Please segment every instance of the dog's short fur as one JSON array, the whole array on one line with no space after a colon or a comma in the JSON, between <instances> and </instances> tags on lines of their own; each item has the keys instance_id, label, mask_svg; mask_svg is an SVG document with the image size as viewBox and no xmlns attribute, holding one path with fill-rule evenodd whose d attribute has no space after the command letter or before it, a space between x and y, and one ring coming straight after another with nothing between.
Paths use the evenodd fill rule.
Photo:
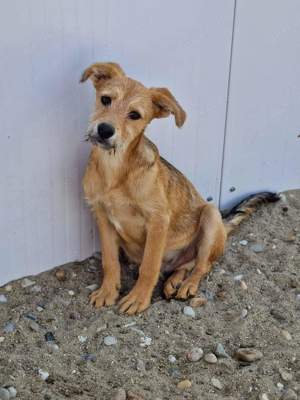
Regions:
<instances>
[{"instance_id":1,"label":"dog's short fur","mask_svg":"<svg viewBox=\"0 0 300 400\"><path fill-rule=\"evenodd\" d=\"M225 227L218 209L204 200L185 176L160 156L157 148L144 134L145 129L152 119L166 117L172 114L178 127L184 124L187 115L167 88L146 88L140 83L127 77L119 65L112 63L96 63L85 70L81 78L81 82L91 79L96 90L96 105L90 120L88 138L93 145L83 181L85 196L96 218L100 233L104 274L102 286L91 294L91 302L97 307L114 304L119 296L120 280L119 247L123 249L129 258L140 265L138 279L130 293L119 301L120 311L132 314L145 310L150 304L153 290L158 280L161 269L166 268L172 273L165 283L164 290L166 298L185 299L196 294L200 280L210 271L212 264L223 252L227 234L233 225Z\"/></svg>"}]
</instances>

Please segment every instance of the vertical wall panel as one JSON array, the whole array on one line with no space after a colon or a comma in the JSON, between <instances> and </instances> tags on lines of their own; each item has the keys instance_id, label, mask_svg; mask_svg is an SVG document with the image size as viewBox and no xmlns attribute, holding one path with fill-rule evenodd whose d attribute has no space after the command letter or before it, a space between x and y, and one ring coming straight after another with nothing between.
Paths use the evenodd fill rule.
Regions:
<instances>
[{"instance_id":1,"label":"vertical wall panel","mask_svg":"<svg viewBox=\"0 0 300 400\"><path fill-rule=\"evenodd\" d=\"M237 0L232 59L224 164L222 184L221 207L229 207L247 194L263 190L279 190L299 188L300 184L300 121L299 117L300 103L300 81L299 76L300 54L300 3L296 0L277 1L267 0L255 0L249 1ZM236 187L236 191L230 193L230 187Z\"/></svg>"},{"instance_id":2,"label":"vertical wall panel","mask_svg":"<svg viewBox=\"0 0 300 400\"><path fill-rule=\"evenodd\" d=\"M94 95L91 84L79 85L78 80L83 69L92 62L110 60L119 61L128 74L150 86L168 86L189 114L187 123L180 131L176 128L173 119L154 121L148 132L165 156L188 175L205 197L211 195L218 203L221 168L234 0L223 1L190 0L188 7L180 1L94 0L30 0L26 1L13 0L2 2L0 18L0 124L1 128L0 143L1 152L0 163L0 248L1 254L0 283L28 274L32 274L59 264L88 256L99 245L94 225L82 198L81 180L89 149L83 138Z\"/></svg>"}]
</instances>

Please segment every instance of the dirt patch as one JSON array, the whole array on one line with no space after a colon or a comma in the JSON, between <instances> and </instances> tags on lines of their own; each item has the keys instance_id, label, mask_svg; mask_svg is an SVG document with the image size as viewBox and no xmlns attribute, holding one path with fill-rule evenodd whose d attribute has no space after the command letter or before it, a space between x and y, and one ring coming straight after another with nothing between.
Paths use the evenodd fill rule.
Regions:
<instances>
[{"instance_id":1,"label":"dirt patch","mask_svg":"<svg viewBox=\"0 0 300 400\"><path fill-rule=\"evenodd\" d=\"M49 399L113 399L116 389L123 388L148 399L271 399L296 399L300 394L300 275L300 190L286 193L286 201L264 206L232 236L228 242L225 256L202 283L199 293L208 299L207 304L195 309L195 317L183 315L183 307L189 303L162 300L160 284L156 290L152 307L141 316L129 317L119 315L115 307L97 311L88 304L88 286L99 282L100 259L91 258L81 263L65 265L66 280L59 281L52 270L29 278L34 284L22 280L11 282L9 287L0 288L0 338L0 376L0 387L12 386L18 390L17 399ZM215 352L217 343L222 344L230 357L226 358L209 356L211 364L203 358L194 362L188 360L186 354L196 347L201 347L205 355ZM253 362L237 361L233 355L240 347L247 347L264 355ZM123 294L131 287L137 275L136 267L123 262ZM176 385L185 379L191 383L181 383L181 389Z\"/></svg>"}]
</instances>

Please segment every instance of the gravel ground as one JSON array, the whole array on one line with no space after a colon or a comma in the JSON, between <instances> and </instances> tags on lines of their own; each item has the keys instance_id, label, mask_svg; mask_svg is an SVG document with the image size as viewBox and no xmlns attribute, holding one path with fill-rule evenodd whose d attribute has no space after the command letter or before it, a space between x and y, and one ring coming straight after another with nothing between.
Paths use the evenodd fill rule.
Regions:
<instances>
[{"instance_id":1,"label":"gravel ground","mask_svg":"<svg viewBox=\"0 0 300 400\"><path fill-rule=\"evenodd\" d=\"M281 202L264 206L229 239L225 255L202 283L199 292L201 306L189 308L189 302L167 301L161 297L161 282L156 290L151 308L141 315L133 317L119 315L115 307L96 310L88 304L88 294L101 275L99 254L83 262L68 264L56 269L10 283L0 289L0 399L8 399L14 396L23 400L52 399L142 400L227 399L291 400L300 398L300 251L300 191L289 191ZM123 260L123 293L128 291L137 275L137 268Z\"/></svg>"}]
</instances>

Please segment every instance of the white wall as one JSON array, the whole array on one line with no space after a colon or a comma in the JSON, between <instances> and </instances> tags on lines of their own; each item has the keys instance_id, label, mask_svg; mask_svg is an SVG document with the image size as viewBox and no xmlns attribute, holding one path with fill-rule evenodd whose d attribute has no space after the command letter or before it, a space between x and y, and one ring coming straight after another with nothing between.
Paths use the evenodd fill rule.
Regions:
<instances>
[{"instance_id":1,"label":"white wall","mask_svg":"<svg viewBox=\"0 0 300 400\"><path fill-rule=\"evenodd\" d=\"M191 0L186 4L178 0L153 1L127 0L2 0L0 18L0 144L0 248L1 254L0 283L90 255L97 245L95 231L88 211L82 199L81 180L89 148L82 140L93 99L92 85L79 85L78 80L82 70L92 62L109 60L119 62L128 74L148 85L169 87L188 113L188 121L180 131L176 128L172 119L155 121L149 129L149 135L157 143L163 154L189 177L205 197L212 196L216 204L226 206L246 193L263 189L281 190L300 186L299 125L300 87L298 69L300 59L299 22L300 3L296 0L281 2L251 0L245 1ZM228 192L231 186L236 186L236 192Z\"/></svg>"}]
</instances>

